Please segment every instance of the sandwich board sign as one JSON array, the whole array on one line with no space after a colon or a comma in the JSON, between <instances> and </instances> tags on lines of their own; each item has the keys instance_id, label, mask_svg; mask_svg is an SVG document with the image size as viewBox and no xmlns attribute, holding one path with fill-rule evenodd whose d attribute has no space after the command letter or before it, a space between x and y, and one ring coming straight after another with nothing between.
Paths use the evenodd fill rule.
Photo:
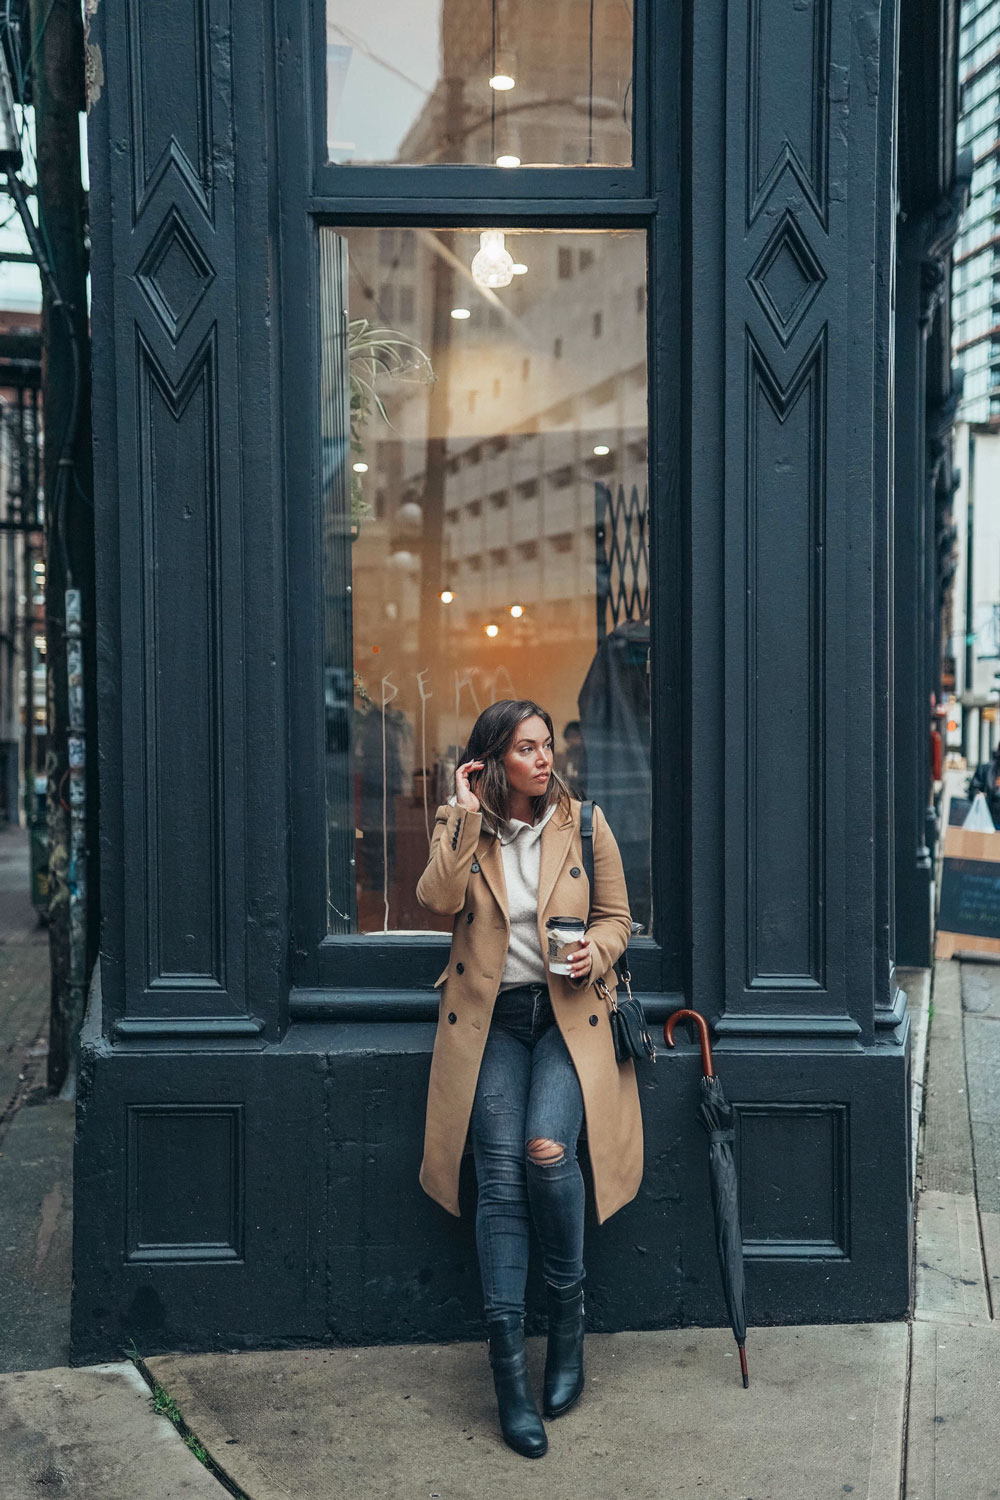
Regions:
<instances>
[{"instance_id":1,"label":"sandwich board sign","mask_svg":"<svg viewBox=\"0 0 1000 1500\"><path fill-rule=\"evenodd\" d=\"M951 958L957 951L987 954L1000 956L1000 836L995 832L983 832L951 825L946 830L936 946L936 957Z\"/></svg>"}]
</instances>

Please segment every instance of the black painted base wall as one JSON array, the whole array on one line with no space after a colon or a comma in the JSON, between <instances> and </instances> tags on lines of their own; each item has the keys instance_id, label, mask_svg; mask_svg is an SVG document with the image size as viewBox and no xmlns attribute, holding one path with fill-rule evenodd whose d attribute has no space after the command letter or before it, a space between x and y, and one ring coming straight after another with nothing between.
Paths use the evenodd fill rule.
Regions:
<instances>
[{"instance_id":1,"label":"black painted base wall","mask_svg":"<svg viewBox=\"0 0 1000 1500\"><path fill-rule=\"evenodd\" d=\"M73 1358L77 1364L115 1359L132 1340L141 1353L329 1342L398 1342L481 1337L483 1330L473 1232L474 1178L468 1162L458 1221L427 1199L418 1186L425 1090L434 1028L429 1024L299 1025L275 1048L177 1047L167 1068L161 1050L128 1050L101 1042L92 1016L84 1043L76 1151ZM757 1324L891 1319L908 1313L912 1203L909 1180L908 1029L893 1044L864 1051L717 1051L717 1069L739 1110L738 1138L750 1321ZM641 1070L647 1166L640 1196L602 1227L587 1225L588 1314L594 1330L724 1324L708 1191L706 1138L695 1118L701 1060L687 1043ZM537 1266L530 1301L538 1306Z\"/></svg>"}]
</instances>

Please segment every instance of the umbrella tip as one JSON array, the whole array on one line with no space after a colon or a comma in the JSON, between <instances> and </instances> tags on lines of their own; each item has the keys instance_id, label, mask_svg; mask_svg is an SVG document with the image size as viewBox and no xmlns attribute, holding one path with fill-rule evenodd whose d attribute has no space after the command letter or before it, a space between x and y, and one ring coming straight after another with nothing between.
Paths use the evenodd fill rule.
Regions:
<instances>
[{"instance_id":1,"label":"umbrella tip","mask_svg":"<svg viewBox=\"0 0 1000 1500\"><path fill-rule=\"evenodd\" d=\"M746 1390L749 1386L749 1381L746 1356L744 1345L739 1345L739 1353L743 1387Z\"/></svg>"}]
</instances>

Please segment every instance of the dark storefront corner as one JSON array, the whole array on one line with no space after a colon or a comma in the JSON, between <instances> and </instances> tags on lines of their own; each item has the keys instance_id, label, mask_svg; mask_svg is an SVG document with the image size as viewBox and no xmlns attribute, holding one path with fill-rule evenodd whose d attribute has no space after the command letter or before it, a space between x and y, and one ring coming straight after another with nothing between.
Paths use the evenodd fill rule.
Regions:
<instances>
[{"instance_id":1,"label":"dark storefront corner","mask_svg":"<svg viewBox=\"0 0 1000 1500\"><path fill-rule=\"evenodd\" d=\"M102 947L82 1044L75 1172L73 1359L109 1360L131 1339L144 1351L481 1336L470 1159L455 1221L417 1186L426 1086L449 927L414 901L431 823L478 709L499 696L532 696L552 709L564 773L604 808L622 846L639 936L631 965L654 1029L682 1005L703 1013L733 1103L750 1314L754 1324L897 1319L910 1307L910 1023L892 960L919 964L930 929L925 708L940 644L913 629L939 597L927 542L949 480L948 312L926 289L947 264L961 190L955 166L951 4L878 5L495 0L371 4L286 0L187 9L105 0L91 27L106 81L88 122L93 203L121 206L93 216L94 397L101 662ZM587 1237L588 1313L595 1330L724 1324L697 1102L700 1051L684 1036L639 1071L647 1161L639 1198Z\"/></svg>"}]
</instances>

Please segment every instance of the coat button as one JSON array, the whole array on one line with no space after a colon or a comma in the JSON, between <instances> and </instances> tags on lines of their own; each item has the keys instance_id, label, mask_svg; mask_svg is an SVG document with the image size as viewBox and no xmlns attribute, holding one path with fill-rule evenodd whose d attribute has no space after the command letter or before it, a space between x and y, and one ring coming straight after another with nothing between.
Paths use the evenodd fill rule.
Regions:
<instances>
[{"instance_id":1,"label":"coat button","mask_svg":"<svg viewBox=\"0 0 1000 1500\"><path fill-rule=\"evenodd\" d=\"M456 966L456 973L460 974L464 973L464 964L460 962Z\"/></svg>"},{"instance_id":2,"label":"coat button","mask_svg":"<svg viewBox=\"0 0 1000 1500\"><path fill-rule=\"evenodd\" d=\"M471 873L480 873L480 866L477 861L473 861L471 868Z\"/></svg>"},{"instance_id":3,"label":"coat button","mask_svg":"<svg viewBox=\"0 0 1000 1500\"><path fill-rule=\"evenodd\" d=\"M572 867L569 873L570 873L571 877L576 878L580 877L581 873L581 869L578 867Z\"/></svg>"},{"instance_id":4,"label":"coat button","mask_svg":"<svg viewBox=\"0 0 1000 1500\"><path fill-rule=\"evenodd\" d=\"M472 923L474 919L474 913L470 911L467 914L467 923Z\"/></svg>"},{"instance_id":5,"label":"coat button","mask_svg":"<svg viewBox=\"0 0 1000 1500\"><path fill-rule=\"evenodd\" d=\"M457 1015L453 1012L448 1013L448 1020L449 1024L455 1024L457 1020Z\"/></svg>"},{"instance_id":6,"label":"coat button","mask_svg":"<svg viewBox=\"0 0 1000 1500\"><path fill-rule=\"evenodd\" d=\"M598 1026L598 1016L594 1014L589 1017L589 1022L591 1026Z\"/></svg>"}]
</instances>

